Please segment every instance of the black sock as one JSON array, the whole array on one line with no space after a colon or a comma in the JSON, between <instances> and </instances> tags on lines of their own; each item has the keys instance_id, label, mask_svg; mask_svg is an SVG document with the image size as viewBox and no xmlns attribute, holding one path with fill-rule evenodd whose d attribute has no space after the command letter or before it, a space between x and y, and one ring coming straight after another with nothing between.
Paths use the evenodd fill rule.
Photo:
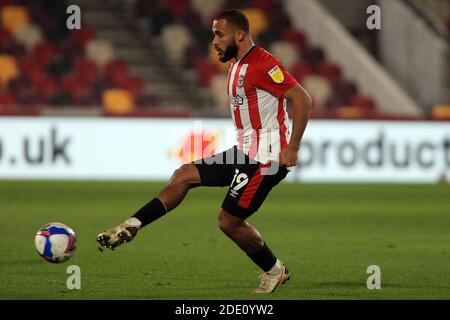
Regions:
<instances>
[{"instance_id":1,"label":"black sock","mask_svg":"<svg viewBox=\"0 0 450 320\"><path fill-rule=\"evenodd\" d=\"M275 264L277 260L277 259L273 254L265 242L263 246L259 251L258 251L252 254L247 254L252 261L256 264L265 272L269 271Z\"/></svg>"},{"instance_id":2,"label":"black sock","mask_svg":"<svg viewBox=\"0 0 450 320\"><path fill-rule=\"evenodd\" d=\"M140 209L132 216L136 218L142 223L141 228L151 223L161 217L165 215L167 212L165 205L158 198L154 198Z\"/></svg>"}]
</instances>

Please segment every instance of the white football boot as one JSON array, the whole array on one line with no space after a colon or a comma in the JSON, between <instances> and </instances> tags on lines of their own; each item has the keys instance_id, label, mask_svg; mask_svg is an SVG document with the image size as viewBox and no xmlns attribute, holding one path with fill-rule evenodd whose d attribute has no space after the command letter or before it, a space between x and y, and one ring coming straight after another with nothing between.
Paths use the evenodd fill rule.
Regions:
<instances>
[{"instance_id":1,"label":"white football boot","mask_svg":"<svg viewBox=\"0 0 450 320\"><path fill-rule=\"evenodd\" d=\"M101 246L105 248L109 248L113 250L117 247L124 243L130 242L135 236L139 230L139 226L134 224L135 223L130 223L130 219L123 223L113 228L107 230L101 233L97 237L97 241ZM100 247L99 249L103 251Z\"/></svg>"},{"instance_id":2,"label":"white football boot","mask_svg":"<svg viewBox=\"0 0 450 320\"><path fill-rule=\"evenodd\" d=\"M290 274L288 270L285 266L286 265L282 264L282 267L279 272L275 274L271 274L267 272L265 272L259 276L261 280L259 285L254 291L254 293L269 293L273 292L277 288L279 284L283 284L290 279Z\"/></svg>"}]
</instances>

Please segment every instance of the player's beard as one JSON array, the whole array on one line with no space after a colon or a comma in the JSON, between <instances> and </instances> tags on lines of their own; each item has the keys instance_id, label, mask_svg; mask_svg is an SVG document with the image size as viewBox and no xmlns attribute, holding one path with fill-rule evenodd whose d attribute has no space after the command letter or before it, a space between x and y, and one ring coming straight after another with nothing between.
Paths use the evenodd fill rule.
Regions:
<instances>
[{"instance_id":1,"label":"player's beard","mask_svg":"<svg viewBox=\"0 0 450 320\"><path fill-rule=\"evenodd\" d=\"M235 42L232 42L232 43L228 45L223 53L223 56L219 58L220 61L224 63L225 63L232 59L232 58L236 58L238 53L238 48Z\"/></svg>"}]
</instances>

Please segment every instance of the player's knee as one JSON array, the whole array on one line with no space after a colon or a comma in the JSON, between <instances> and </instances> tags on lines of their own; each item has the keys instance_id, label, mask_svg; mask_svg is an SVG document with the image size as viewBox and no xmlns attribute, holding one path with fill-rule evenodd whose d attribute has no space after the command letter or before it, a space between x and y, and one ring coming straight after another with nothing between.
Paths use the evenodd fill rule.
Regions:
<instances>
[{"instance_id":1,"label":"player's knee","mask_svg":"<svg viewBox=\"0 0 450 320\"><path fill-rule=\"evenodd\" d=\"M220 229L223 232L228 235L233 233L237 228L239 224L239 223L235 221L230 219L229 217L221 213L218 217L218 225Z\"/></svg>"},{"instance_id":2,"label":"player's knee","mask_svg":"<svg viewBox=\"0 0 450 320\"><path fill-rule=\"evenodd\" d=\"M187 185L197 183L199 182L198 172L196 168L193 164L185 164L176 170L175 170L170 180L171 185L172 184L181 185Z\"/></svg>"}]
</instances>

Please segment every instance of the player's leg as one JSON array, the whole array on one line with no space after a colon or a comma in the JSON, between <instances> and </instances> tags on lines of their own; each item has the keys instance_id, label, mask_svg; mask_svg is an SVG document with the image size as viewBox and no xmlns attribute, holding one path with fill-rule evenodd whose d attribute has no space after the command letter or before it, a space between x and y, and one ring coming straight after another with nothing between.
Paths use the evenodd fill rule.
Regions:
<instances>
[{"instance_id":1,"label":"player's leg","mask_svg":"<svg viewBox=\"0 0 450 320\"><path fill-rule=\"evenodd\" d=\"M259 287L255 289L255 293L266 293L274 291L278 285L288 280L290 276L289 272L282 262L276 258L263 239L258 231L245 220L258 210L273 187L277 185L287 174L286 168L277 168L273 174L265 174L267 166L259 164L254 165L250 164L238 166L236 176L229 189L222 205L218 220L220 229L230 238L248 255L251 260L263 270Z\"/></svg>"},{"instance_id":2,"label":"player's leg","mask_svg":"<svg viewBox=\"0 0 450 320\"><path fill-rule=\"evenodd\" d=\"M140 229L161 217L178 206L187 194L188 190L199 185L201 181L199 171L194 164L185 164L175 171L169 181L168 185L153 199L136 212L133 216L114 228L104 231L97 236L97 241L104 247L113 249L123 243L131 241Z\"/></svg>"},{"instance_id":3,"label":"player's leg","mask_svg":"<svg viewBox=\"0 0 450 320\"><path fill-rule=\"evenodd\" d=\"M153 199L139 210L131 217L121 224L116 227L101 233L96 237L101 246L113 249L123 243L131 241L137 233L139 229L153 222L178 206L184 198L189 189L198 186L225 186L231 184L230 175L230 165L224 163L224 159L232 157L235 153L235 147L226 151L207 158L201 159L192 163L184 165L174 172L167 186Z\"/></svg>"},{"instance_id":4,"label":"player's leg","mask_svg":"<svg viewBox=\"0 0 450 320\"><path fill-rule=\"evenodd\" d=\"M219 213L218 221L220 229L244 251L250 259L264 271L261 277L261 282L258 288L255 289L254 293L266 293L273 292L279 284L283 284L289 279L290 275L289 271L281 261L277 259L263 239L261 235L256 228L255 228L242 218L232 215L221 209Z\"/></svg>"}]
</instances>

